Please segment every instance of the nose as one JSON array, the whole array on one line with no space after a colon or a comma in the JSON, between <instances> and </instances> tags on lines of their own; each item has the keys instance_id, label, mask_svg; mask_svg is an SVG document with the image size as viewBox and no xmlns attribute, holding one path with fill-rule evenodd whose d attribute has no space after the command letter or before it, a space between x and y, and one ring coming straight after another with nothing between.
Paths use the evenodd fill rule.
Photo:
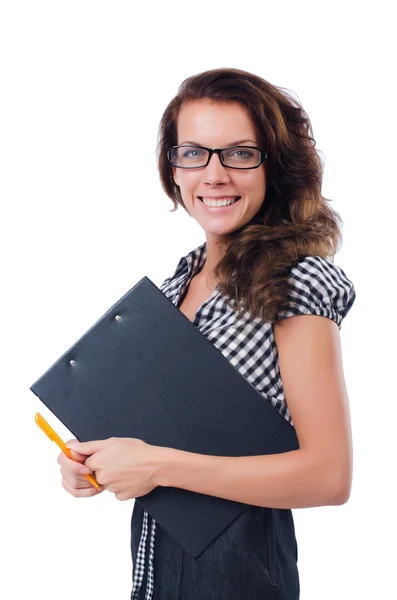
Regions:
<instances>
[{"instance_id":1,"label":"nose","mask_svg":"<svg viewBox=\"0 0 397 600\"><path fill-rule=\"evenodd\" d=\"M208 183L212 184L224 182L226 183L230 180L230 176L227 168L223 166L218 155L214 153L211 157L210 161L205 169L205 178Z\"/></svg>"}]
</instances>

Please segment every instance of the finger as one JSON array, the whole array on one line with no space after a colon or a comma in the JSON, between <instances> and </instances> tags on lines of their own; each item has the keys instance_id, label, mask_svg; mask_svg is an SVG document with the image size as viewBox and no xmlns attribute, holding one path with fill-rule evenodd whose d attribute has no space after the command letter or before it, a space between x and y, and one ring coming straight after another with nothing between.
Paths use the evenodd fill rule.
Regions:
<instances>
[{"instance_id":1,"label":"finger","mask_svg":"<svg viewBox=\"0 0 397 600\"><path fill-rule=\"evenodd\" d=\"M87 457L85 454L81 454L78 452L73 451L75 450L70 450L70 452L74 459L79 461L80 462L84 462ZM74 439L72 440L68 440L65 445L67 446L70 443L74 442L78 442L79 441Z\"/></svg>"},{"instance_id":2,"label":"finger","mask_svg":"<svg viewBox=\"0 0 397 600\"><path fill-rule=\"evenodd\" d=\"M81 468L81 464L85 461L87 457L85 455L81 455L77 453L71 452L73 459L68 456L65 452L61 452L57 457L57 461L60 465L72 463L73 464L77 464L77 468Z\"/></svg>"},{"instance_id":3,"label":"finger","mask_svg":"<svg viewBox=\"0 0 397 600\"><path fill-rule=\"evenodd\" d=\"M86 459L85 464L84 462L84 467L89 469L92 472L97 471L95 470L99 469L100 461L96 455L93 455Z\"/></svg>"},{"instance_id":4,"label":"finger","mask_svg":"<svg viewBox=\"0 0 397 600\"><path fill-rule=\"evenodd\" d=\"M76 440L72 440L68 442L67 441L66 445L69 449L86 456L91 455L98 451L102 449L104 444L107 440L97 440L86 442L79 442Z\"/></svg>"},{"instance_id":5,"label":"finger","mask_svg":"<svg viewBox=\"0 0 397 600\"><path fill-rule=\"evenodd\" d=\"M90 481L82 474L77 473L73 472L69 469L64 467L61 467L60 472L63 479L72 482L70 483L77 482L83 483L86 485L92 485Z\"/></svg>"},{"instance_id":6,"label":"finger","mask_svg":"<svg viewBox=\"0 0 397 600\"><path fill-rule=\"evenodd\" d=\"M70 484L70 482L66 480L62 480L62 485L66 491L70 494L75 497L92 497L102 492L98 490L93 486L86 487L82 488L77 488Z\"/></svg>"},{"instance_id":7,"label":"finger","mask_svg":"<svg viewBox=\"0 0 397 600\"><path fill-rule=\"evenodd\" d=\"M79 462L74 461L70 459L64 455L65 456L59 456L57 461L60 465L61 469L60 468L61 472L70 473L75 476L79 475L83 476L85 474L91 474L94 472L84 465Z\"/></svg>"},{"instance_id":8,"label":"finger","mask_svg":"<svg viewBox=\"0 0 397 600\"><path fill-rule=\"evenodd\" d=\"M92 485L86 478L72 477L71 479L70 474L65 474L63 477L63 481L68 482L69 484L70 488L79 489L84 489L92 487Z\"/></svg>"},{"instance_id":9,"label":"finger","mask_svg":"<svg viewBox=\"0 0 397 600\"><path fill-rule=\"evenodd\" d=\"M84 463L85 459L86 461L87 456L86 454L82 454L77 452L73 450L70 450L71 454L73 458L74 459L81 463Z\"/></svg>"}]
</instances>

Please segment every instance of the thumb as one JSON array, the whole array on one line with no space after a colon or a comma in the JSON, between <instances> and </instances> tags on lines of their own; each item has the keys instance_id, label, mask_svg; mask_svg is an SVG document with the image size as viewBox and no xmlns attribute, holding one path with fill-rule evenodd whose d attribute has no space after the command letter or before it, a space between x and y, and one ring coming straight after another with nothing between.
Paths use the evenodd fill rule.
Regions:
<instances>
[{"instance_id":1,"label":"thumb","mask_svg":"<svg viewBox=\"0 0 397 600\"><path fill-rule=\"evenodd\" d=\"M66 443L66 445L70 450L86 456L91 455L100 450L103 446L104 440L97 440L86 442L80 442L76 440L73 440Z\"/></svg>"},{"instance_id":2,"label":"thumb","mask_svg":"<svg viewBox=\"0 0 397 600\"><path fill-rule=\"evenodd\" d=\"M83 454L80 454L71 450L71 457L78 462L83 463L87 460L87 456Z\"/></svg>"}]
</instances>

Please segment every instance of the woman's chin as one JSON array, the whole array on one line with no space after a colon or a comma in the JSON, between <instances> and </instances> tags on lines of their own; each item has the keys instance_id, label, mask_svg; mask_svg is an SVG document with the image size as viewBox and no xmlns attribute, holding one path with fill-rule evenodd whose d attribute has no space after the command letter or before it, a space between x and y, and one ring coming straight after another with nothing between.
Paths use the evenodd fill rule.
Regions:
<instances>
[{"instance_id":1,"label":"woman's chin","mask_svg":"<svg viewBox=\"0 0 397 600\"><path fill-rule=\"evenodd\" d=\"M211 226L207 223L200 223L201 226L207 235L216 236L221 236L230 233L238 228L240 226L237 224L226 224L222 225L218 224L215 226Z\"/></svg>"}]
</instances>

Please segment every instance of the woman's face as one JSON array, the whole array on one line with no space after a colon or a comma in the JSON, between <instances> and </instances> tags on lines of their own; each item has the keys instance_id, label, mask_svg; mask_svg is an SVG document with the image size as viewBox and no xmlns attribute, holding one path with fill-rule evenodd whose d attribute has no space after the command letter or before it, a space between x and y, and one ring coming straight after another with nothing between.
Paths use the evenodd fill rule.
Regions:
<instances>
[{"instance_id":1,"label":"woman's face","mask_svg":"<svg viewBox=\"0 0 397 600\"><path fill-rule=\"evenodd\" d=\"M208 237L217 236L231 232L248 223L260 208L264 200L266 191L266 176L263 162L257 169L239 170L222 166L218 155L213 154L209 163L206 167L195 169L182 169L173 167L174 181L179 187L186 209L205 231ZM213 148L221 148L237 145L259 146L255 131L248 112L239 103L224 103L201 100L188 103L181 107L177 125L178 138L177 145L189 144ZM238 201L226 207L207 207L200 198L220 198L225 197L241 197Z\"/></svg>"}]
</instances>

